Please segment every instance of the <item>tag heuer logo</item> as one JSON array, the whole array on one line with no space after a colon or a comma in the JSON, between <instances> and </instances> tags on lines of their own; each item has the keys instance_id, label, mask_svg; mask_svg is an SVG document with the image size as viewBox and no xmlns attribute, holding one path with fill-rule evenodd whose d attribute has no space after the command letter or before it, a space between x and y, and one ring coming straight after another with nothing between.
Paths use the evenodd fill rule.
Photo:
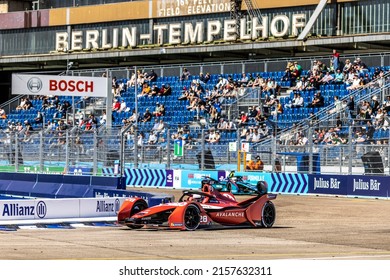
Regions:
<instances>
[{"instance_id":1,"label":"tag heuer logo","mask_svg":"<svg viewBox=\"0 0 390 280\"><path fill-rule=\"evenodd\" d=\"M33 93L38 93L42 88L43 84L41 80L42 79L40 79L36 77L33 77L28 80L27 85L28 90Z\"/></svg>"}]
</instances>

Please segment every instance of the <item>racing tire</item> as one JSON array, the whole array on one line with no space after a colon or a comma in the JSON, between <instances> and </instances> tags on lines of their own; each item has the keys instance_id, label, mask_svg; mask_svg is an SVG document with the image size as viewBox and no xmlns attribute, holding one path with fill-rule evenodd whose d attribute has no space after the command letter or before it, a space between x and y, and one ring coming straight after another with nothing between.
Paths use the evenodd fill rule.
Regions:
<instances>
[{"instance_id":1,"label":"racing tire","mask_svg":"<svg viewBox=\"0 0 390 280\"><path fill-rule=\"evenodd\" d=\"M190 204L189 204L186 209L184 213L184 225L186 230L192 231L197 229L200 223L200 218L201 218L199 209L196 205Z\"/></svg>"},{"instance_id":2,"label":"racing tire","mask_svg":"<svg viewBox=\"0 0 390 280\"><path fill-rule=\"evenodd\" d=\"M276 217L276 210L274 205L271 201L267 201L264 205L262 209L262 213L261 226L265 228L269 228L272 227L275 221Z\"/></svg>"},{"instance_id":3,"label":"racing tire","mask_svg":"<svg viewBox=\"0 0 390 280\"><path fill-rule=\"evenodd\" d=\"M130 217L143 210L147 208L148 208L147 203L145 201L141 200L137 201L136 201L132 207L131 211L130 212ZM138 225L128 224L127 226L132 229L139 229L143 227L143 225Z\"/></svg>"}]
</instances>

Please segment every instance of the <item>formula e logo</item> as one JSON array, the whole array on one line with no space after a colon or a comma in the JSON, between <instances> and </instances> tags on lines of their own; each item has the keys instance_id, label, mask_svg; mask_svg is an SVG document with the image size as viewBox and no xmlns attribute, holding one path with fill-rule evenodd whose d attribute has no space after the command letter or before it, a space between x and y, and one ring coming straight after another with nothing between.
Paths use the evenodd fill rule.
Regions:
<instances>
[{"instance_id":1,"label":"formula e logo","mask_svg":"<svg viewBox=\"0 0 390 280\"><path fill-rule=\"evenodd\" d=\"M27 85L28 90L33 93L37 93L42 89L43 85L42 80L37 77L33 77L28 80Z\"/></svg>"},{"instance_id":2,"label":"formula e logo","mask_svg":"<svg viewBox=\"0 0 390 280\"><path fill-rule=\"evenodd\" d=\"M47 211L47 207L44 201L39 201L37 204L36 209L36 213L39 218L43 219L46 215Z\"/></svg>"}]
</instances>

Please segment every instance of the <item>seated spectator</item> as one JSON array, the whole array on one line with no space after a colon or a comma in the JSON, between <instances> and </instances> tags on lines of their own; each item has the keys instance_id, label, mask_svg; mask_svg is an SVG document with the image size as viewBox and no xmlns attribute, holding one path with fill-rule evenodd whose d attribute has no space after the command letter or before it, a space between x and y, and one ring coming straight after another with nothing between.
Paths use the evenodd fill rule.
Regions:
<instances>
[{"instance_id":1,"label":"seated spectator","mask_svg":"<svg viewBox=\"0 0 390 280\"><path fill-rule=\"evenodd\" d=\"M113 112L118 111L119 111L119 110L121 106L121 104L119 100L118 99L114 99L114 102L112 106L112 110Z\"/></svg>"},{"instance_id":2,"label":"seated spectator","mask_svg":"<svg viewBox=\"0 0 390 280\"><path fill-rule=\"evenodd\" d=\"M122 99L120 103L120 108L116 111L119 113L128 111L130 108L128 108L124 99Z\"/></svg>"},{"instance_id":3,"label":"seated spectator","mask_svg":"<svg viewBox=\"0 0 390 280\"><path fill-rule=\"evenodd\" d=\"M356 90L362 87L363 85L362 78L359 78L358 75L354 75L353 81L351 85L346 88L348 90Z\"/></svg>"},{"instance_id":4,"label":"seated spectator","mask_svg":"<svg viewBox=\"0 0 390 280\"><path fill-rule=\"evenodd\" d=\"M334 83L339 84L343 83L344 81L344 73L339 69L338 68L335 74Z\"/></svg>"},{"instance_id":5,"label":"seated spectator","mask_svg":"<svg viewBox=\"0 0 390 280\"><path fill-rule=\"evenodd\" d=\"M146 110L141 121L143 122L147 122L151 121L152 117L152 115L147 107Z\"/></svg>"},{"instance_id":6,"label":"seated spectator","mask_svg":"<svg viewBox=\"0 0 390 280\"><path fill-rule=\"evenodd\" d=\"M321 92L318 91L315 95L312 101L312 102L309 103L307 107L313 108L314 107L323 107L325 105L325 101L323 95L322 97Z\"/></svg>"},{"instance_id":7,"label":"seated spectator","mask_svg":"<svg viewBox=\"0 0 390 280\"><path fill-rule=\"evenodd\" d=\"M324 84L329 84L333 82L334 78L330 73L331 72L327 71L324 76L320 79L319 83Z\"/></svg>"},{"instance_id":8,"label":"seated spectator","mask_svg":"<svg viewBox=\"0 0 390 280\"><path fill-rule=\"evenodd\" d=\"M164 84L158 93L158 96L168 96L172 94L172 89L170 85L171 84L165 84L165 86Z\"/></svg>"},{"instance_id":9,"label":"seated spectator","mask_svg":"<svg viewBox=\"0 0 390 280\"><path fill-rule=\"evenodd\" d=\"M150 83L158 81L157 80L158 76L152 68L150 71L151 72L146 73L145 76L145 80Z\"/></svg>"},{"instance_id":10,"label":"seated spectator","mask_svg":"<svg viewBox=\"0 0 390 280\"><path fill-rule=\"evenodd\" d=\"M285 105L286 108L299 108L304 107L304 100L300 93L299 92L294 94L294 98L291 103Z\"/></svg>"},{"instance_id":11,"label":"seated spectator","mask_svg":"<svg viewBox=\"0 0 390 280\"><path fill-rule=\"evenodd\" d=\"M142 89L140 95L139 93L138 97L142 97L147 96L151 93L151 89L148 83L146 82L145 81L142 85Z\"/></svg>"},{"instance_id":12,"label":"seated spectator","mask_svg":"<svg viewBox=\"0 0 390 280\"><path fill-rule=\"evenodd\" d=\"M205 76L203 73L200 73L199 78L199 80L205 84L209 83L208 82L211 78L210 74L208 73L207 72Z\"/></svg>"},{"instance_id":13,"label":"seated spectator","mask_svg":"<svg viewBox=\"0 0 390 280\"><path fill-rule=\"evenodd\" d=\"M151 132L149 135L149 137L147 143L149 145L154 145L156 144L158 140L157 136L155 132Z\"/></svg>"},{"instance_id":14,"label":"seated spectator","mask_svg":"<svg viewBox=\"0 0 390 280\"><path fill-rule=\"evenodd\" d=\"M339 98L339 96L334 96L334 108L328 111L329 114L340 113L344 108L342 101Z\"/></svg>"},{"instance_id":15,"label":"seated spectator","mask_svg":"<svg viewBox=\"0 0 390 280\"><path fill-rule=\"evenodd\" d=\"M7 116L4 109L2 108L0 108L0 118L2 119L6 119L7 117Z\"/></svg>"}]
</instances>

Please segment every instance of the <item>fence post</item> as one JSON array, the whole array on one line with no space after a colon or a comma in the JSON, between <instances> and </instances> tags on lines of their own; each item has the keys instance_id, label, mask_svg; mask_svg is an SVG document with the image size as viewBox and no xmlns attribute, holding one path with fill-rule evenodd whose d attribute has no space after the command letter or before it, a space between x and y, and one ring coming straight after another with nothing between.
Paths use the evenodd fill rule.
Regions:
<instances>
[{"instance_id":1,"label":"fence post","mask_svg":"<svg viewBox=\"0 0 390 280\"><path fill-rule=\"evenodd\" d=\"M39 152L39 170L41 173L44 169L44 162L43 158L44 152L44 146L43 131L40 131L39 133L40 137Z\"/></svg>"},{"instance_id":2,"label":"fence post","mask_svg":"<svg viewBox=\"0 0 390 280\"><path fill-rule=\"evenodd\" d=\"M69 143L70 141L69 132L70 131L66 130L66 135L65 152L65 166L64 170L67 175L69 168L69 152L70 154Z\"/></svg>"},{"instance_id":3,"label":"fence post","mask_svg":"<svg viewBox=\"0 0 390 280\"><path fill-rule=\"evenodd\" d=\"M348 167L348 175L351 175L352 173L352 161L354 150L353 152L352 133L352 126L349 126L348 137L349 154Z\"/></svg>"},{"instance_id":4,"label":"fence post","mask_svg":"<svg viewBox=\"0 0 390 280\"><path fill-rule=\"evenodd\" d=\"M138 169L138 127L136 124L134 127L134 169Z\"/></svg>"},{"instance_id":5,"label":"fence post","mask_svg":"<svg viewBox=\"0 0 390 280\"><path fill-rule=\"evenodd\" d=\"M201 153L201 170L204 170L205 166L204 164L205 156L205 133L204 129L202 129L201 138L202 136L201 142L202 140L201 144L202 148Z\"/></svg>"},{"instance_id":6,"label":"fence post","mask_svg":"<svg viewBox=\"0 0 390 280\"><path fill-rule=\"evenodd\" d=\"M99 148L98 145L97 136L97 132L96 129L93 133L93 148L94 146L93 153L93 175L96 176L97 172L97 149Z\"/></svg>"},{"instance_id":7,"label":"fence post","mask_svg":"<svg viewBox=\"0 0 390 280\"><path fill-rule=\"evenodd\" d=\"M171 164L170 149L171 151L170 144L170 140L171 138L170 133L170 129L167 129L167 140L166 138L167 144L166 148L167 160L167 169L170 169L171 168Z\"/></svg>"},{"instance_id":8,"label":"fence post","mask_svg":"<svg viewBox=\"0 0 390 280\"><path fill-rule=\"evenodd\" d=\"M308 135L309 151L309 174L312 174L313 172L313 140L312 127L309 127L308 131Z\"/></svg>"},{"instance_id":9,"label":"fence post","mask_svg":"<svg viewBox=\"0 0 390 280\"><path fill-rule=\"evenodd\" d=\"M19 148L18 137L18 133L15 133L15 152L14 150L15 154L14 156L15 160L15 172L18 172L19 168Z\"/></svg>"}]
</instances>

